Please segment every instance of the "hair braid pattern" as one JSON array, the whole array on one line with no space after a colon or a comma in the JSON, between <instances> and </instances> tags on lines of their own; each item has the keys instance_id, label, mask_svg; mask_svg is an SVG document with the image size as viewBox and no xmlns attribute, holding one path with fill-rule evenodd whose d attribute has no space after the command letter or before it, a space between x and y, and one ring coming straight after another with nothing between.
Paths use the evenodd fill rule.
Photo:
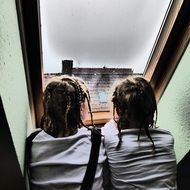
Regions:
<instances>
[{"instance_id":1,"label":"hair braid pattern","mask_svg":"<svg viewBox=\"0 0 190 190\"><path fill-rule=\"evenodd\" d=\"M121 136L121 129L126 128L132 128L133 123L138 123L139 129L138 141L139 140L140 140L141 129L144 128L146 133L148 137L151 141L153 145L153 151L155 148L154 143L150 135L149 131L149 127L154 127L156 123L157 117L157 106L155 97L154 92L149 82L144 79L145 78L139 77L137 77L131 76L126 79L122 81L117 85L113 94L112 103L113 101L113 110L117 110L116 111L119 117L119 121L116 121L119 133L118 134L119 139L118 148L121 144L122 139ZM115 111L113 111L113 116L115 119ZM156 118L154 122L154 115L156 112Z\"/></svg>"},{"instance_id":2,"label":"hair braid pattern","mask_svg":"<svg viewBox=\"0 0 190 190\"><path fill-rule=\"evenodd\" d=\"M73 77L66 76L62 76L60 77L55 77L55 80L52 80L47 86L44 92L43 102L44 110L44 114L41 120L41 127L49 134L55 137L62 136L68 136L73 134L77 132L77 128L78 128L82 125L84 125L81 119L81 114L80 110L81 106L81 103L85 102L85 98L88 96L86 91L81 87L81 84L77 78Z\"/></svg>"}]
</instances>

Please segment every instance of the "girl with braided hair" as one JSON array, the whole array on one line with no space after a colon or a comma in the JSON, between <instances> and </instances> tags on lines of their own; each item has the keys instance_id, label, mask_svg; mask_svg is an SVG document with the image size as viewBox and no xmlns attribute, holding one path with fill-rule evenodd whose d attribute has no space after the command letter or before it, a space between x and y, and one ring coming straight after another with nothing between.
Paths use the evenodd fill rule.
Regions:
<instances>
[{"instance_id":1,"label":"girl with braided hair","mask_svg":"<svg viewBox=\"0 0 190 190\"><path fill-rule=\"evenodd\" d=\"M174 150L174 139L170 132L156 128L157 108L154 92L149 82L140 76L129 76L117 84L113 93L112 99L113 105L113 119L104 126L102 131L105 138L105 146L109 164L111 176L112 189L117 190L123 189L125 190L129 189L164 190L168 189L171 190L176 190L176 160Z\"/></svg>"},{"instance_id":2,"label":"girl with braided hair","mask_svg":"<svg viewBox=\"0 0 190 190\"><path fill-rule=\"evenodd\" d=\"M88 162L91 148L91 131L85 126L84 121L88 112L88 107L91 114L91 109L89 104L90 98L85 82L79 78L66 76L54 77L48 84L44 92L43 102L44 110L44 114L41 120L41 126L42 130L38 133L32 141L31 156L29 165L30 171L30 181L32 190L79 190L84 177ZM99 153L99 156L94 181L92 188L94 190L103 190L102 186L103 182L102 177L103 164L106 158L105 155L105 150L101 142ZM91 120L93 125L92 113L91 115Z\"/></svg>"}]
</instances>

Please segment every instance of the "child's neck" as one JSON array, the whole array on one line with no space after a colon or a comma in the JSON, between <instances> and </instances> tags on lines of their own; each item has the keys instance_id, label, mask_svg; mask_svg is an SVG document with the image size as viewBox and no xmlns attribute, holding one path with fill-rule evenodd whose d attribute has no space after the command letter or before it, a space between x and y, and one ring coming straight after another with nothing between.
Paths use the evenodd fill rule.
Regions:
<instances>
[{"instance_id":1,"label":"child's neck","mask_svg":"<svg viewBox=\"0 0 190 190\"><path fill-rule=\"evenodd\" d=\"M141 125L141 123L139 122L134 122L130 121L126 123L121 125L121 128L124 129L135 129L135 128L139 129Z\"/></svg>"},{"instance_id":2,"label":"child's neck","mask_svg":"<svg viewBox=\"0 0 190 190\"><path fill-rule=\"evenodd\" d=\"M61 131L57 134L57 138L60 137L66 137L71 136L77 133L78 131L77 127L75 130L65 130Z\"/></svg>"}]
</instances>

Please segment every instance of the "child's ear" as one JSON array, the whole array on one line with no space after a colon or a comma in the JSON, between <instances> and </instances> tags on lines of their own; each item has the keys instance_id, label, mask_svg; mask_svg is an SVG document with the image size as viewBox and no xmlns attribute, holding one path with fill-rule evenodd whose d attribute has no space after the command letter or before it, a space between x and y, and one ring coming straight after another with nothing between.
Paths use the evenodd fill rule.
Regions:
<instances>
[{"instance_id":1,"label":"child's ear","mask_svg":"<svg viewBox=\"0 0 190 190\"><path fill-rule=\"evenodd\" d=\"M84 107L85 107L84 103L81 103L80 108L81 113L83 110L84 112Z\"/></svg>"},{"instance_id":2,"label":"child's ear","mask_svg":"<svg viewBox=\"0 0 190 190\"><path fill-rule=\"evenodd\" d=\"M121 114L121 109L117 108L115 108L115 112L117 115L118 116L122 115Z\"/></svg>"},{"instance_id":3,"label":"child's ear","mask_svg":"<svg viewBox=\"0 0 190 190\"><path fill-rule=\"evenodd\" d=\"M116 108L112 111L114 111L114 120L117 121L119 120L119 117L117 109Z\"/></svg>"},{"instance_id":4,"label":"child's ear","mask_svg":"<svg viewBox=\"0 0 190 190\"><path fill-rule=\"evenodd\" d=\"M87 105L84 103L86 102L82 103L81 102L80 111L81 119L84 120L86 119L88 112Z\"/></svg>"}]
</instances>

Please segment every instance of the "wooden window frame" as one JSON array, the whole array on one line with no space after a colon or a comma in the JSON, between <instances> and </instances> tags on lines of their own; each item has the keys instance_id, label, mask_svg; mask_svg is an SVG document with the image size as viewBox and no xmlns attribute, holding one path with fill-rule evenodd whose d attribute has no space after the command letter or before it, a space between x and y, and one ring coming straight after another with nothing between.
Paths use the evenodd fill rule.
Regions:
<instances>
[{"instance_id":1,"label":"wooden window frame","mask_svg":"<svg viewBox=\"0 0 190 190\"><path fill-rule=\"evenodd\" d=\"M161 33L157 43L155 47L152 52L148 65L144 73L145 78L150 81L154 88L157 100L159 101L164 91L182 56L190 40L190 13L189 9L190 5L190 0L173 0L172 4L164 25ZM34 116L36 126L39 126L41 116L43 111L42 108L42 95L43 91L42 84L43 77L42 66L42 49L40 25L39 10L39 1L25 0L16 0L17 13L18 17L21 41L27 82L30 102L31 110ZM94 115L95 124L103 124L109 120L112 116L111 112L107 113L101 113L101 112ZM90 124L90 119L86 122Z\"/></svg>"},{"instance_id":2,"label":"wooden window frame","mask_svg":"<svg viewBox=\"0 0 190 190\"><path fill-rule=\"evenodd\" d=\"M190 10L189 12L190 1L186 0L174 0L171 8L166 20L165 25L162 31L158 42L149 62L148 66L145 71L144 75L146 79L150 81L154 89L156 96L157 101L159 101L171 78L186 48L189 43L190 39Z\"/></svg>"},{"instance_id":3,"label":"wooden window frame","mask_svg":"<svg viewBox=\"0 0 190 190\"><path fill-rule=\"evenodd\" d=\"M38 0L16 0L16 4L18 19L20 33L21 45L22 45L23 59L25 68L26 78L28 90L30 107L33 121L33 123L35 127L39 127L41 118L43 112L42 99L43 92L42 83L43 78L42 65L42 55L41 36L39 20L40 20L38 12L39 12L39 7Z\"/></svg>"}]
</instances>

